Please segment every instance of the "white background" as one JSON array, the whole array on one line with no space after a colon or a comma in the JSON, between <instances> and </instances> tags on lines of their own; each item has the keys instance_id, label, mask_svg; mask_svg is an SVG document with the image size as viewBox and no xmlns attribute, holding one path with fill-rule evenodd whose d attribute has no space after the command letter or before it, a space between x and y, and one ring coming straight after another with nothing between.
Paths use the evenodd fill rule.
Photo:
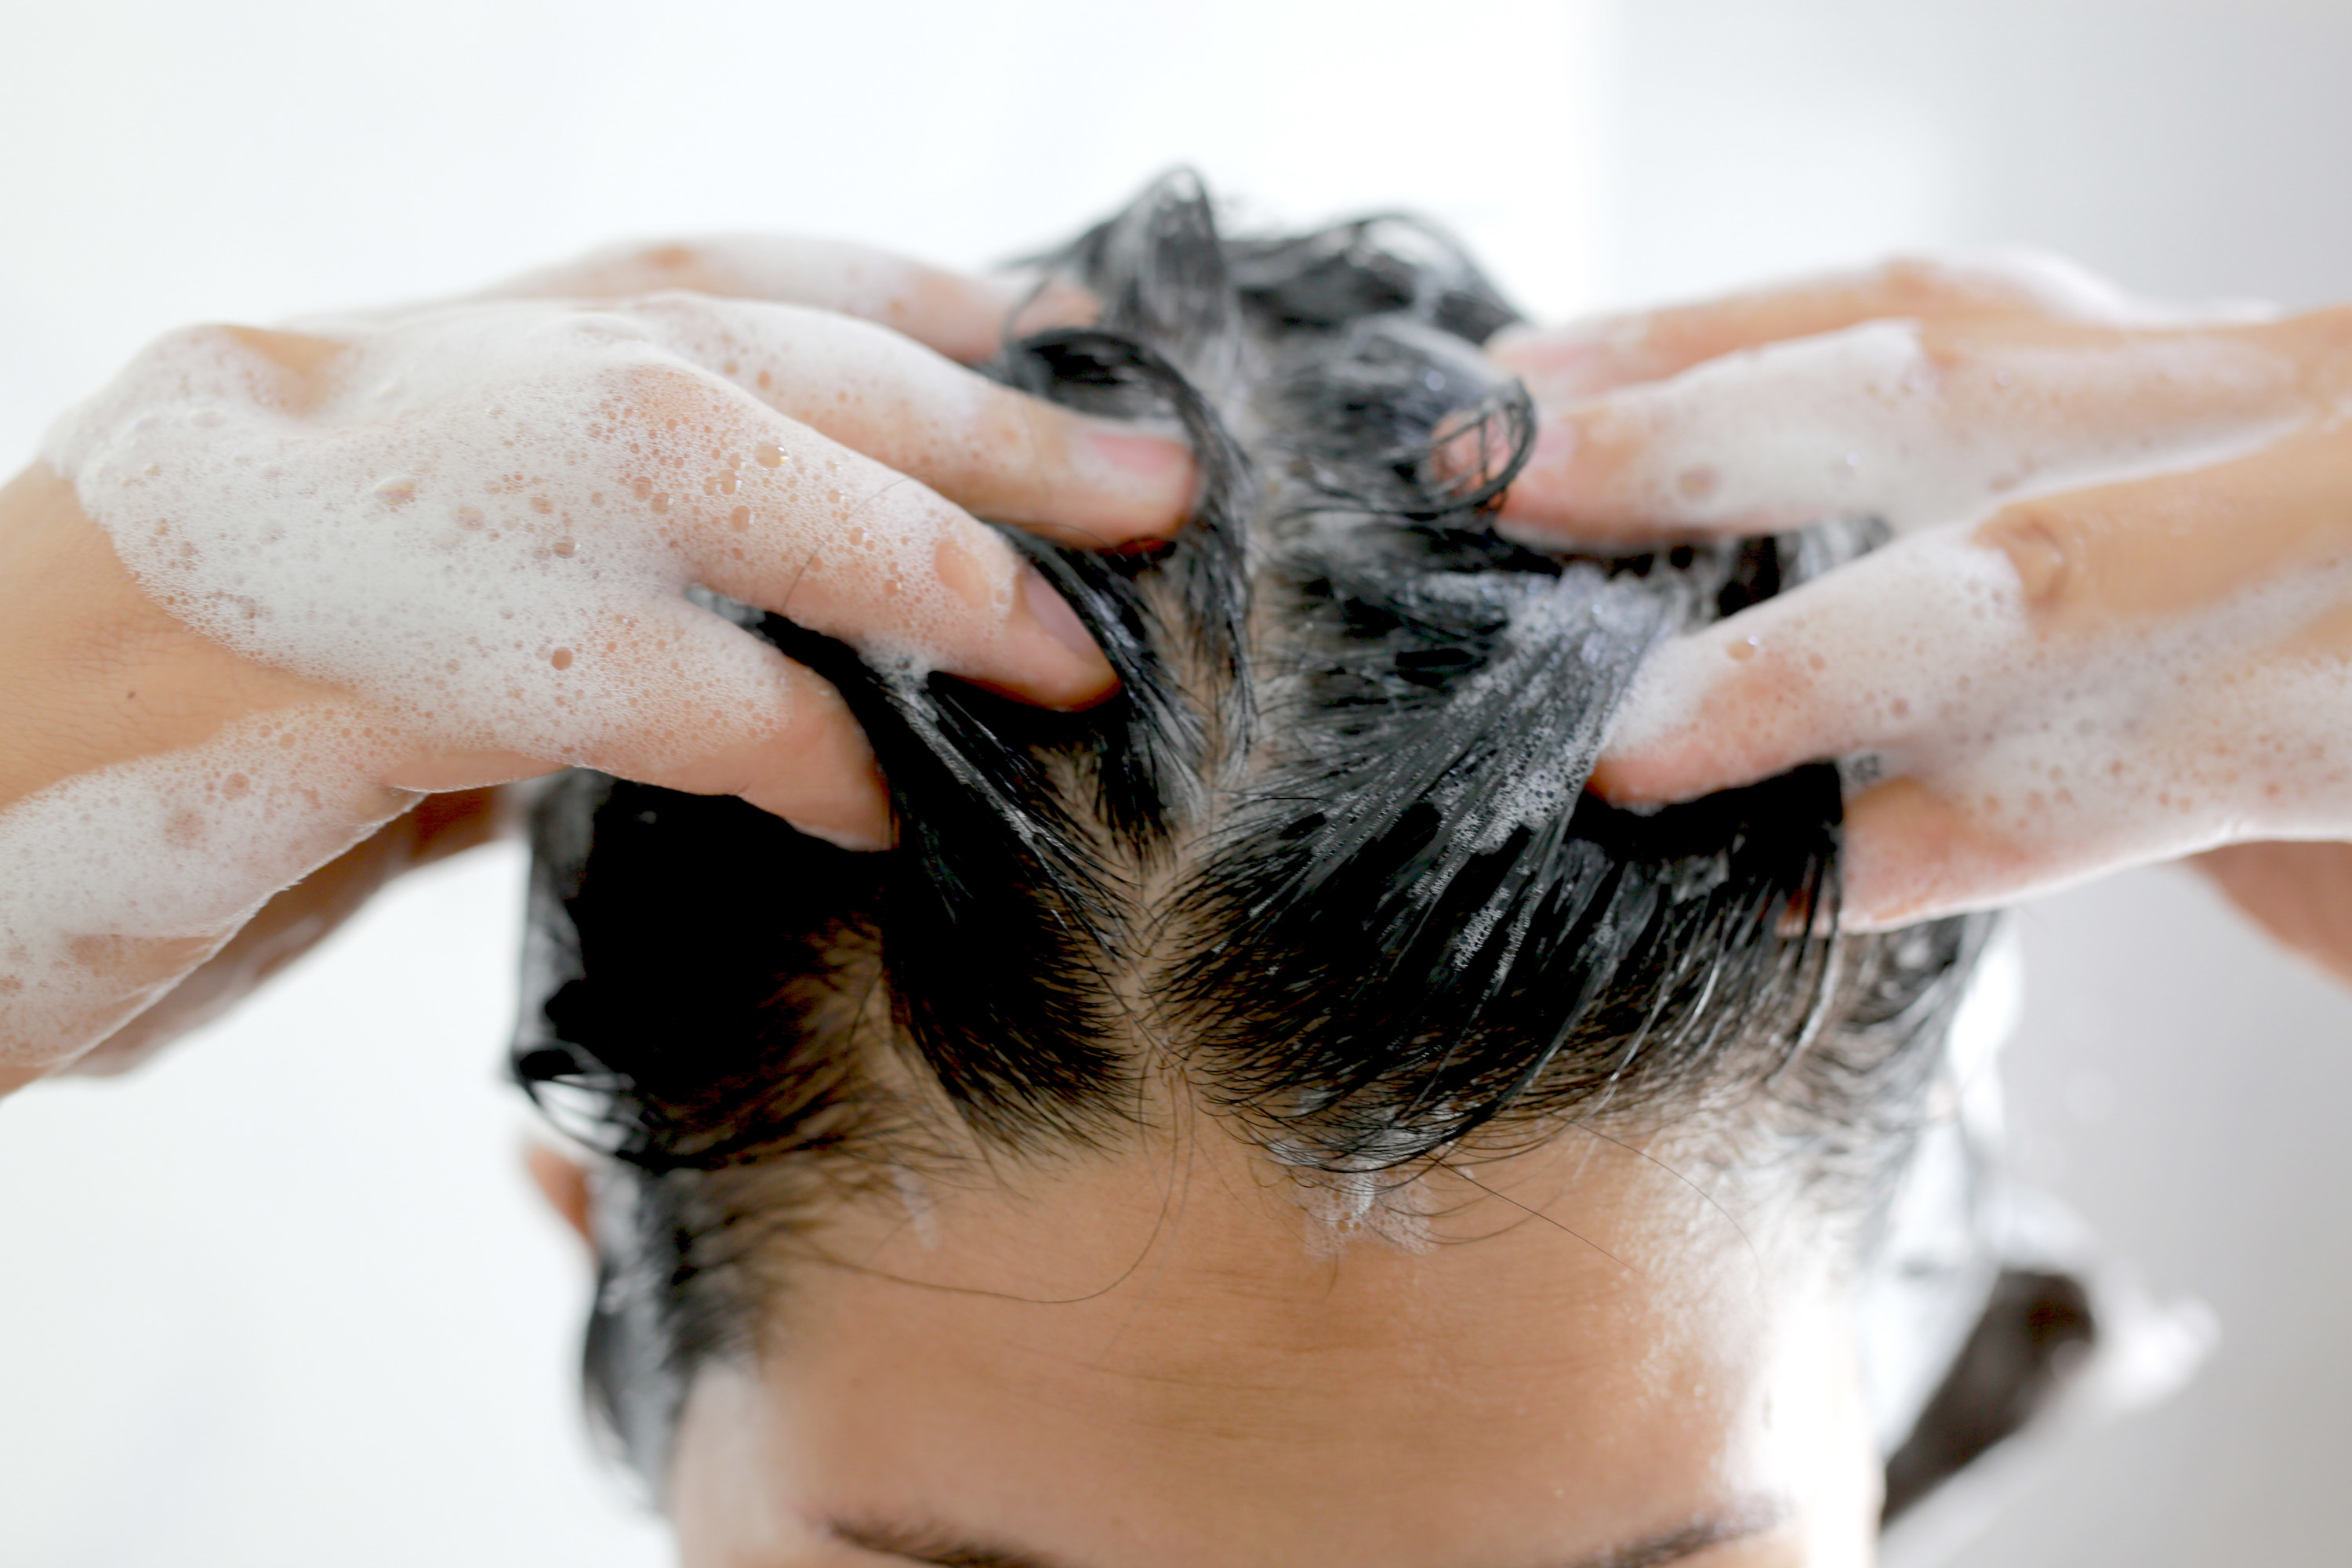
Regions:
<instances>
[{"instance_id":1,"label":"white background","mask_svg":"<svg viewBox=\"0 0 2352 1568\"><path fill-rule=\"evenodd\" d=\"M421 0L405 5L0 0L0 459L29 455L45 421L163 327L461 288L616 235L779 226L851 235L969 263L1067 234L1168 163L1190 160L1265 216L1307 220L1360 205L1412 205L1450 221L1540 315L1672 295L1898 247L2029 241L2069 251L2137 289L2317 303L2352 291L2352 8L2309 0L1241 0L814 5ZM514 1155L525 1122L496 1079L510 993L520 861L494 850L401 889L257 1005L131 1081L43 1087L0 1107L0 1562L35 1568L660 1563L661 1544L579 1440L569 1367L584 1275L566 1239L530 1208ZM2011 1064L2024 1164L2068 1195L2158 1288L2208 1299L2226 1337L2200 1383L2163 1411L2061 1441L2026 1497L1964 1561L2004 1566L2342 1563L2341 1473L2351 1453L2352 1000L2267 949L2183 874L2158 870L2052 900L2025 911L2029 1008Z\"/></svg>"}]
</instances>

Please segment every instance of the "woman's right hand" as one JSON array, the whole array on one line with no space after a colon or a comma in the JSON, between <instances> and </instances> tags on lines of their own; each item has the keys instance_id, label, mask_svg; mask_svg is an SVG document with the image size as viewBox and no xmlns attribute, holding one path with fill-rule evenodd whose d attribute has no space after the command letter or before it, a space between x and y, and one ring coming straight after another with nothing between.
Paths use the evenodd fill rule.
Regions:
<instances>
[{"instance_id":1,"label":"woman's right hand","mask_svg":"<svg viewBox=\"0 0 2352 1568\"><path fill-rule=\"evenodd\" d=\"M224 326L173 333L58 427L39 465L0 496L0 1079L21 1081L68 1060L172 989L276 893L366 838L427 793L491 785L576 764L692 792L736 794L822 836L865 847L887 841L888 809L862 737L828 685L684 595L697 584L859 645L1047 705L1079 707L1107 694L1113 678L1071 613L975 514L1111 544L1171 531L1191 500L1192 466L1182 447L1046 405L986 381L882 321L970 358L992 349L1017 297L1007 284L950 276L841 246L738 241L611 254L472 300L266 331Z\"/></svg>"}]
</instances>

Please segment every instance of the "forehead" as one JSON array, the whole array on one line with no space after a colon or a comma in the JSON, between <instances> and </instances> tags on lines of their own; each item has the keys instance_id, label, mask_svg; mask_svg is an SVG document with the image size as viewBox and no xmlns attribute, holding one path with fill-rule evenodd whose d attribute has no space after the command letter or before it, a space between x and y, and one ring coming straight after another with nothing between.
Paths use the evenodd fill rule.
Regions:
<instances>
[{"instance_id":1,"label":"forehead","mask_svg":"<svg viewBox=\"0 0 2352 1568\"><path fill-rule=\"evenodd\" d=\"M1212 1548L1202 1531L1231 1532L1230 1561L1251 1561L1284 1539L1328 1555L1346 1534L1365 1531L1356 1562L1455 1563L1486 1531L1501 1555L1531 1529L1603 1546L1774 1485L1752 1450L1790 1278L1683 1185L1621 1150L1576 1158L1571 1151L1425 1181L1388 1199L1409 1246L1333 1227L1330 1200L1252 1152L1206 1140L973 1187L931 1182L902 1209L867 1205L824 1229L822 1260L793 1263L763 1373L773 1473L803 1510L832 1517L945 1516L1024 1542L1066 1531L1073 1561L1136 1563L1110 1531Z\"/></svg>"}]
</instances>

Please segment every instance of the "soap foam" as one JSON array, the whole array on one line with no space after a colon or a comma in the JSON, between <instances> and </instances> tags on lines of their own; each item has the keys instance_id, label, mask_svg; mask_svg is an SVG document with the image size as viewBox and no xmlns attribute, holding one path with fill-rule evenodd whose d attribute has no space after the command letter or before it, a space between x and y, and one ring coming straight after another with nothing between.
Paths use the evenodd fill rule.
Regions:
<instances>
[{"instance_id":1,"label":"soap foam","mask_svg":"<svg viewBox=\"0 0 2352 1568\"><path fill-rule=\"evenodd\" d=\"M1607 416L1612 443L1630 439L1640 452L1618 489L1631 511L1704 529L1754 532L1838 517L1875 516L1901 534L1982 516L2009 501L2104 482L2192 468L2259 448L2295 424L2294 368L2279 356L2244 344L2208 339L2142 341L2113 353L2068 348L2011 351L1979 364L1938 364L1916 321L1885 321L1724 356L1664 381L1612 394ZM2148 416L2137 421L2100 416L2125 394L2148 399Z\"/></svg>"},{"instance_id":2,"label":"soap foam","mask_svg":"<svg viewBox=\"0 0 2352 1568\"><path fill-rule=\"evenodd\" d=\"M1661 646L1646 663L1612 730L1609 751L1622 756L1683 741L1703 721L1712 741L1737 750L1748 735L1811 734L1832 751L1872 750L1865 773L1914 779L1961 811L1990 848L1962 844L1948 862L1855 868L1859 881L1883 868L1925 897L1976 887L1964 901L1981 904L2065 884L2121 864L2152 862L2250 837L2352 838L2352 670L2337 654L2287 652L2295 637L2352 598L2352 559L2292 572L2195 611L2087 633L2040 629L2009 557L1955 529L1906 539L1727 625L1754 627L1753 638L1708 632ZM1767 692L1741 710L1700 706L1743 659L1801 649L1811 671L1798 691Z\"/></svg>"},{"instance_id":3,"label":"soap foam","mask_svg":"<svg viewBox=\"0 0 2352 1568\"><path fill-rule=\"evenodd\" d=\"M361 693L440 743L580 762L659 724L665 709L761 710L777 700L767 662L754 644L683 601L698 568L729 571L714 514L745 531L752 501L761 506L761 538L792 560L858 559L858 567L895 584L908 633L896 654L919 659L961 608L936 586L939 528L861 526L854 520L870 499L837 448L688 365L695 353L728 350L688 311L591 310L536 303L453 308L352 334L322 401L303 412L287 407L275 367L238 335L203 328L168 337L53 434L47 454L147 590L186 623L250 658Z\"/></svg>"},{"instance_id":4,"label":"soap foam","mask_svg":"<svg viewBox=\"0 0 2352 1568\"><path fill-rule=\"evenodd\" d=\"M14 804L0 822L0 1068L43 1068L69 1059L137 1015L234 934L273 893L363 838L417 798L373 784L363 763L381 740L355 725L351 710L321 708L247 720L199 746L83 773Z\"/></svg>"},{"instance_id":5,"label":"soap foam","mask_svg":"<svg viewBox=\"0 0 2352 1568\"><path fill-rule=\"evenodd\" d=\"M355 694L333 741L288 719L236 726L209 745L76 777L0 814L0 1062L44 1065L70 1058L143 1007L234 931L261 902L388 818L387 793L371 784L420 753L517 752L553 764L626 759L638 771L674 765L782 721L782 693L769 650L686 595L698 584L790 614L795 584L880 584L894 626L880 653L925 668L984 637L1012 612L1018 566L1009 547L950 540L951 509L900 489L911 482L777 415L769 399L907 396L903 363L875 369L858 353L880 330L787 307L667 296L597 310L551 301L475 303L306 325L306 338L199 327L166 336L53 430L44 452L145 591L187 626L253 660ZM934 418L952 428L961 414L950 376L920 390ZM964 595L940 578L961 551Z\"/></svg>"}]
</instances>

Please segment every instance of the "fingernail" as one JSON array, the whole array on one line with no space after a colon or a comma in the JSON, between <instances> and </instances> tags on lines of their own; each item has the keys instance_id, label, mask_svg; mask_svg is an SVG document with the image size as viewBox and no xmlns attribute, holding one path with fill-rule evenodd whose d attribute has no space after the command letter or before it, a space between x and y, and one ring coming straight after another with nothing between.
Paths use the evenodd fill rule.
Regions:
<instances>
[{"instance_id":1,"label":"fingernail","mask_svg":"<svg viewBox=\"0 0 2352 1568\"><path fill-rule=\"evenodd\" d=\"M1171 440L1113 429L1089 430L1082 442L1095 460L1091 465L1102 481L1119 489L1141 494L1171 520L1180 516L1192 504L1194 473L1192 453L1185 446Z\"/></svg>"},{"instance_id":2,"label":"fingernail","mask_svg":"<svg viewBox=\"0 0 2352 1568\"><path fill-rule=\"evenodd\" d=\"M1108 698L1118 688L1117 675L1072 608L1034 565L1024 569L1021 592L1027 616L1050 642L1068 651L1069 660L1056 662L1038 643L1031 643L1031 676L1018 692L1028 700L1063 710L1081 710Z\"/></svg>"},{"instance_id":3,"label":"fingernail","mask_svg":"<svg viewBox=\"0 0 2352 1568\"><path fill-rule=\"evenodd\" d=\"M895 830L886 816L879 824L870 820L848 821L820 821L803 816L788 818L793 827L802 833L845 849L860 852L876 852L895 847Z\"/></svg>"},{"instance_id":4,"label":"fingernail","mask_svg":"<svg viewBox=\"0 0 2352 1568\"><path fill-rule=\"evenodd\" d=\"M1096 431L1087 437L1097 452L1114 466L1146 478L1162 479L1173 474L1189 462L1189 452L1181 445L1169 440L1121 431Z\"/></svg>"},{"instance_id":5,"label":"fingernail","mask_svg":"<svg viewBox=\"0 0 2352 1568\"><path fill-rule=\"evenodd\" d=\"M1030 616L1044 632L1090 665L1107 664L1098 647L1074 610L1034 564L1024 570L1022 594Z\"/></svg>"},{"instance_id":6,"label":"fingernail","mask_svg":"<svg viewBox=\"0 0 2352 1568\"><path fill-rule=\"evenodd\" d=\"M845 849L863 852L884 850L895 846L897 832L887 785L878 769L870 766L856 792L814 802L802 797L772 807L800 832ZM754 804L765 804L752 795L746 795Z\"/></svg>"}]
</instances>

